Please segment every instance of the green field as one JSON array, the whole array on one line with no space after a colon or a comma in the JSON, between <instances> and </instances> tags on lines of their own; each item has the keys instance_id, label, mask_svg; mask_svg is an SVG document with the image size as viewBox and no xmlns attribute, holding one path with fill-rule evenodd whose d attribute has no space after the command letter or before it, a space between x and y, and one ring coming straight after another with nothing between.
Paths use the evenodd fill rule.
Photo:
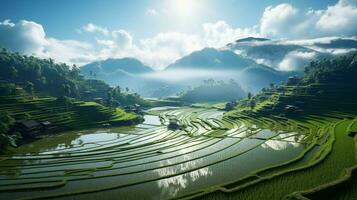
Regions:
<instances>
[{"instance_id":1,"label":"green field","mask_svg":"<svg viewBox=\"0 0 357 200\"><path fill-rule=\"evenodd\" d=\"M285 197L320 199L348 182L354 182L346 170L356 166L356 140L346 135L347 130L356 128L356 121L353 116L342 113L332 113L321 116L311 115L296 119L291 119L275 116L258 118L236 112L224 114L216 109L182 107L153 110L157 116L145 116L146 122L133 128L101 129L68 132L37 141L33 145L29 144L17 148L13 153L1 156L0 195L12 199L32 199L56 197L70 199L82 199L119 196L123 199L193 199L281 199ZM350 199L356 195L355 185L347 184L343 189L333 193L337 199ZM178 130L168 130L167 125L172 117L176 117L183 126ZM93 106L92 103L81 103L82 106Z\"/></svg>"},{"instance_id":2,"label":"green field","mask_svg":"<svg viewBox=\"0 0 357 200\"><path fill-rule=\"evenodd\" d=\"M122 109L116 108L118 109L106 107L94 102L74 101L68 102L64 100L51 97L38 97L34 98L22 93L23 94L0 96L0 113L9 115L10 116L17 120L26 120L31 119L39 121L50 121L52 125L50 132L58 132L66 130L70 130L79 129L102 126L107 124L118 125L128 125L136 123L140 121L140 117L132 113L125 113Z\"/></svg>"}]
</instances>

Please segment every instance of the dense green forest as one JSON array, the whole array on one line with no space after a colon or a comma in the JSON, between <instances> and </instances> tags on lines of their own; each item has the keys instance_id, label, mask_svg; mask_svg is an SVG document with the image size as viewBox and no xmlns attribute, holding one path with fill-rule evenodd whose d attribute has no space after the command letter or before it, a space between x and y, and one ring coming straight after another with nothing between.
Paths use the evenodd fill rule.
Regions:
<instances>
[{"instance_id":1,"label":"dense green forest","mask_svg":"<svg viewBox=\"0 0 357 200\"><path fill-rule=\"evenodd\" d=\"M93 79L86 79L79 74L79 69L76 65L70 66L63 63L61 64L56 63L51 59L40 59L33 56L28 56L9 52L4 48L0 53L0 80L4 83L13 83L23 88L31 94L36 93L59 97L65 96L83 100L95 98L101 98L112 101L117 101L124 105L128 105L136 103L143 104L144 102L139 96L138 94L129 94L127 90L125 91L118 86L113 88L102 81Z\"/></svg>"},{"instance_id":2,"label":"dense green forest","mask_svg":"<svg viewBox=\"0 0 357 200\"><path fill-rule=\"evenodd\" d=\"M10 52L3 48L0 54L0 117L1 121L0 126L0 149L4 149L4 146L11 144L21 143L23 139L16 127L16 123L26 120L49 121L52 123L51 131L56 132L67 130L99 126L106 124L116 125L121 124L129 124L141 121L140 117L135 114L127 113L117 107L138 104L144 106L149 104L136 93L132 94L127 90L122 90L119 86L111 87L102 81L93 79L86 79L80 75L78 67L55 63L52 59L40 59L33 56L28 56Z\"/></svg>"},{"instance_id":3,"label":"dense green forest","mask_svg":"<svg viewBox=\"0 0 357 200\"><path fill-rule=\"evenodd\" d=\"M357 98L357 84L356 76L357 72L357 52L355 51L332 59L315 60L305 67L304 76L300 77L293 76L289 78L285 84L275 86L273 84L267 88L263 88L261 92L255 96L251 96L238 102L237 111L256 112L270 114L282 114L295 115L313 113L319 113L333 110L347 112L353 112L355 109Z\"/></svg>"},{"instance_id":4,"label":"dense green forest","mask_svg":"<svg viewBox=\"0 0 357 200\"><path fill-rule=\"evenodd\" d=\"M203 84L181 93L179 98L183 101L192 103L199 102L211 102L228 101L236 99L239 99L245 96L246 96L245 92L239 84L233 80L231 80L228 82L220 81L216 81L212 79L208 79L203 81Z\"/></svg>"}]
</instances>

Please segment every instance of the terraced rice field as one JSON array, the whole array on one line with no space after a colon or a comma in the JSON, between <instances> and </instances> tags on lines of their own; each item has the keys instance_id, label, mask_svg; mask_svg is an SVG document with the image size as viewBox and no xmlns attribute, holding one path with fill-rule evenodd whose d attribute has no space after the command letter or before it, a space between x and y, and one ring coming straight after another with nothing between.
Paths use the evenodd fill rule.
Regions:
<instances>
[{"instance_id":1,"label":"terraced rice field","mask_svg":"<svg viewBox=\"0 0 357 200\"><path fill-rule=\"evenodd\" d=\"M212 109L184 108L155 109L151 112L159 116L146 115L144 123L135 127L111 129L95 129L63 133L39 140L16 149L12 154L0 156L0 199L51 199L147 199L198 198L212 192L231 193L246 187L277 176L281 177L288 172L301 170L314 165L322 160L329 154L336 139L335 128L340 123L347 127L355 127L354 121L327 117L323 118L313 117L303 122L293 121L285 119L274 119L266 118L256 119L245 116L223 116L223 112ZM180 130L167 130L168 119L174 116L185 126ZM354 154L350 154L354 160L341 164L343 168L355 165ZM354 146L353 138L346 138L352 141L347 144ZM220 199L225 195L209 196ZM317 185L330 181L322 180Z\"/></svg>"}]
</instances>

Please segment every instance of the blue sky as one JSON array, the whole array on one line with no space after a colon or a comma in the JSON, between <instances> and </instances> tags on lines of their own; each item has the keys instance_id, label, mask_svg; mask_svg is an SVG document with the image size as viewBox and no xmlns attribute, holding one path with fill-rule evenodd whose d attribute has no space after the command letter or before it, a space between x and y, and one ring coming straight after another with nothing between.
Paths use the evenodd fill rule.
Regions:
<instances>
[{"instance_id":1,"label":"blue sky","mask_svg":"<svg viewBox=\"0 0 357 200\"><path fill-rule=\"evenodd\" d=\"M0 11L0 20L10 19L14 21L25 19L39 23L45 28L47 35L61 39L79 39L84 36L78 34L76 30L89 23L93 23L105 27L112 29L125 29L139 39L152 36L160 32L171 31L178 31L191 33L197 31L202 23L223 20L235 27L249 27L257 24L265 8L271 5L277 5L283 3L289 3L300 9L324 9L328 5L336 4L336 0L267 0L196 0L195 13L197 19L183 19L187 22L181 26L177 26L178 20L175 16L165 15L163 10L167 9L169 13L175 12L166 4L170 1L175 5L175 1L165 0L103 0L15 0L2 0ZM159 14L158 16L148 16L146 12L149 9L155 9Z\"/></svg>"},{"instance_id":2,"label":"blue sky","mask_svg":"<svg viewBox=\"0 0 357 200\"><path fill-rule=\"evenodd\" d=\"M211 0L132 0L128 1L116 0L0 0L0 46L13 51L45 58L51 57L58 62L81 65L94 61L112 58L133 57L156 69L161 69L178 59L188 54L206 47L221 48L227 44L241 38L250 36L261 37L284 41L313 39L330 37L357 37L357 0Z\"/></svg>"}]
</instances>

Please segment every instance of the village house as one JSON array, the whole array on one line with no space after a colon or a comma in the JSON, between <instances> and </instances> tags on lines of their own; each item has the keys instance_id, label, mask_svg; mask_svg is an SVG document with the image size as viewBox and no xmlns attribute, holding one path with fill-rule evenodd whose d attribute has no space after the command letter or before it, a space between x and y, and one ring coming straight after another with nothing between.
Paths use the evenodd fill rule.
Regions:
<instances>
[{"instance_id":1,"label":"village house","mask_svg":"<svg viewBox=\"0 0 357 200\"><path fill-rule=\"evenodd\" d=\"M234 100L231 101L227 103L226 102L225 109L227 111L233 110L237 105L237 102Z\"/></svg>"},{"instance_id":2,"label":"village house","mask_svg":"<svg viewBox=\"0 0 357 200\"><path fill-rule=\"evenodd\" d=\"M42 122L38 122L34 120L21 120L23 121L18 121L15 126L16 130L20 132L21 133L23 137L32 138L36 138L42 134L45 130L51 126L51 122L47 121Z\"/></svg>"},{"instance_id":3,"label":"village house","mask_svg":"<svg viewBox=\"0 0 357 200\"><path fill-rule=\"evenodd\" d=\"M170 129L175 130L180 128L180 126L178 120L175 118L170 118L169 120L168 129Z\"/></svg>"},{"instance_id":4,"label":"village house","mask_svg":"<svg viewBox=\"0 0 357 200\"><path fill-rule=\"evenodd\" d=\"M299 77L295 75L296 76L292 76L288 77L287 85L296 85L303 79Z\"/></svg>"}]
</instances>

